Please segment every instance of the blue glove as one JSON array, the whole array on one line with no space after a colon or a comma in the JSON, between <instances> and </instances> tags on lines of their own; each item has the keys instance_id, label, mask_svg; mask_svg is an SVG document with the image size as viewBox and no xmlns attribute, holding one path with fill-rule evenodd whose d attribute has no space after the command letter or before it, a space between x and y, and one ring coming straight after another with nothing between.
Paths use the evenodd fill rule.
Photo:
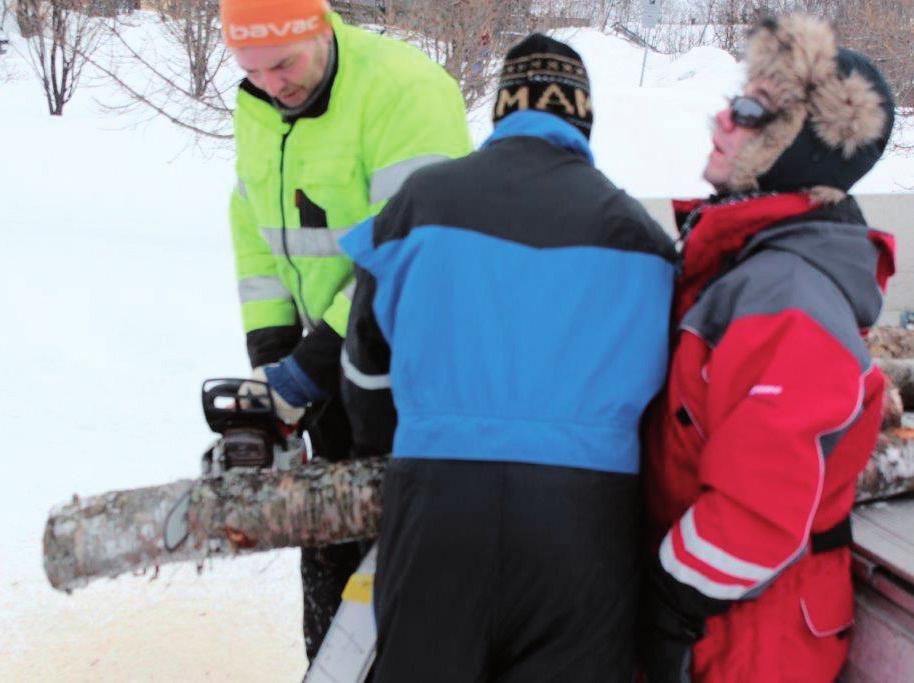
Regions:
<instances>
[{"instance_id":1,"label":"blue glove","mask_svg":"<svg viewBox=\"0 0 914 683\"><path fill-rule=\"evenodd\" d=\"M286 356L278 362L264 367L265 376L270 388L284 400L290 407L302 408L311 403L325 399L327 395L301 368L292 356Z\"/></svg>"}]
</instances>

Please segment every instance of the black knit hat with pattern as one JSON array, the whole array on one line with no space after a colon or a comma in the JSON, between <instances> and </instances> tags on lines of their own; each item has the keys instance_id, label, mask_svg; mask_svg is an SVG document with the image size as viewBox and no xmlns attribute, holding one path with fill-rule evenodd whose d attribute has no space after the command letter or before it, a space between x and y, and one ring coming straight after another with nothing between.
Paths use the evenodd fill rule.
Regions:
<instances>
[{"instance_id":1,"label":"black knit hat with pattern","mask_svg":"<svg viewBox=\"0 0 914 683\"><path fill-rule=\"evenodd\" d=\"M493 120L496 124L511 113L524 110L538 110L556 115L578 128L589 139L593 119L588 76L580 55L568 45L538 33L533 33L507 53L500 78L493 115Z\"/></svg>"}]
</instances>

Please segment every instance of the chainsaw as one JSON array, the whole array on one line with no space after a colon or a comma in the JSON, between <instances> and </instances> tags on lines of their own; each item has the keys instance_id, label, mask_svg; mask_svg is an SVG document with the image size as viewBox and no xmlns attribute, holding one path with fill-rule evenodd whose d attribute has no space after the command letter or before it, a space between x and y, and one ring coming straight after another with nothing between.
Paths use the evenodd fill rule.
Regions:
<instances>
[{"instance_id":1,"label":"chainsaw","mask_svg":"<svg viewBox=\"0 0 914 683\"><path fill-rule=\"evenodd\" d=\"M201 460L201 474L204 478L220 476L229 471L243 469L288 471L305 464L313 458L315 448L308 428L320 414L310 416L307 412L297 427L288 427L276 417L271 393L267 384L256 380L223 378L206 380L203 384L201 396L204 415L208 425L219 437L204 453ZM342 596L342 601L315 659L310 665L304 680L308 683L364 683L369 676L374 659L377 633L372 602L376 548L372 548L348 582ZM167 515L163 534L166 550L173 551L182 545L189 535L187 516L192 484L179 498ZM320 434L316 433L318 449L320 445Z\"/></svg>"},{"instance_id":2,"label":"chainsaw","mask_svg":"<svg viewBox=\"0 0 914 683\"><path fill-rule=\"evenodd\" d=\"M201 473L204 477L220 475L230 469L241 468L288 470L307 462L311 454L306 433L299 435L293 427L287 427L276 418L272 396L268 384L256 380L226 379L210 379L203 383L201 399L205 418L210 428L221 437L202 455Z\"/></svg>"},{"instance_id":3,"label":"chainsaw","mask_svg":"<svg viewBox=\"0 0 914 683\"><path fill-rule=\"evenodd\" d=\"M203 478L216 477L234 469L288 471L307 463L312 455L310 440L307 433L285 425L277 419L270 390L266 383L249 379L220 378L206 380L202 386L201 397L204 416L208 425L219 437L204 453L201 459L201 474ZM182 545L188 536L187 513L192 485L176 501L166 517L163 537L166 550L173 551Z\"/></svg>"}]
</instances>

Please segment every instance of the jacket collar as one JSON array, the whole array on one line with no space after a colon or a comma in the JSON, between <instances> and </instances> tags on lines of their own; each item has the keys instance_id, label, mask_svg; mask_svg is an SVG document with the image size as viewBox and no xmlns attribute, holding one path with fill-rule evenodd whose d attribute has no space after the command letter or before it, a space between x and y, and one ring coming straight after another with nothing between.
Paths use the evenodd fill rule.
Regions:
<instances>
[{"instance_id":1,"label":"jacket collar","mask_svg":"<svg viewBox=\"0 0 914 683\"><path fill-rule=\"evenodd\" d=\"M724 198L713 197L707 200L674 201L673 206L681 236L682 258L681 269L677 284L676 319L680 319L697 300L704 288L734 261L748 241L762 230L780 221L811 211L817 204L805 193L776 194L740 196Z\"/></svg>"},{"instance_id":2,"label":"jacket collar","mask_svg":"<svg viewBox=\"0 0 914 683\"><path fill-rule=\"evenodd\" d=\"M881 296L877 290L885 291L888 278L894 273L894 237L879 231L869 230L856 202L849 198L831 208L815 203L807 192L747 195L703 200L673 201L673 207L682 237L682 268L677 282L676 321L681 320L709 284L735 264L766 245L795 253L827 275L838 285L854 310L858 325L866 328L874 322L881 304Z\"/></svg>"},{"instance_id":3,"label":"jacket collar","mask_svg":"<svg viewBox=\"0 0 914 683\"><path fill-rule=\"evenodd\" d=\"M588 140L577 128L555 115L543 112L526 110L513 113L498 122L494 131L482 146L484 148L500 140L512 137L526 136L539 138L558 146L585 158L590 165L594 166L594 161Z\"/></svg>"}]
</instances>

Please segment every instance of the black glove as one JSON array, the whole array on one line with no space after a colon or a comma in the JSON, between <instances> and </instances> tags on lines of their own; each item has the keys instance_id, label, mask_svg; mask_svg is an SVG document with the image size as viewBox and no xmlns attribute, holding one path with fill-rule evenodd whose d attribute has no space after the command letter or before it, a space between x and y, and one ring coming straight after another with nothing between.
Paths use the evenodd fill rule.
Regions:
<instances>
[{"instance_id":1,"label":"black glove","mask_svg":"<svg viewBox=\"0 0 914 683\"><path fill-rule=\"evenodd\" d=\"M639 646L642 669L648 683L688 683L691 679L692 646L704 636L705 615L723 612L730 604L701 596L694 589L675 580L656 562L650 570L644 584L639 629Z\"/></svg>"},{"instance_id":2,"label":"black glove","mask_svg":"<svg viewBox=\"0 0 914 683\"><path fill-rule=\"evenodd\" d=\"M641 651L642 667L648 683L689 683L692 657L692 647L703 635L703 621L694 621L685 618L670 606L649 596L645 610L642 614L644 619L641 636Z\"/></svg>"}]
</instances>

